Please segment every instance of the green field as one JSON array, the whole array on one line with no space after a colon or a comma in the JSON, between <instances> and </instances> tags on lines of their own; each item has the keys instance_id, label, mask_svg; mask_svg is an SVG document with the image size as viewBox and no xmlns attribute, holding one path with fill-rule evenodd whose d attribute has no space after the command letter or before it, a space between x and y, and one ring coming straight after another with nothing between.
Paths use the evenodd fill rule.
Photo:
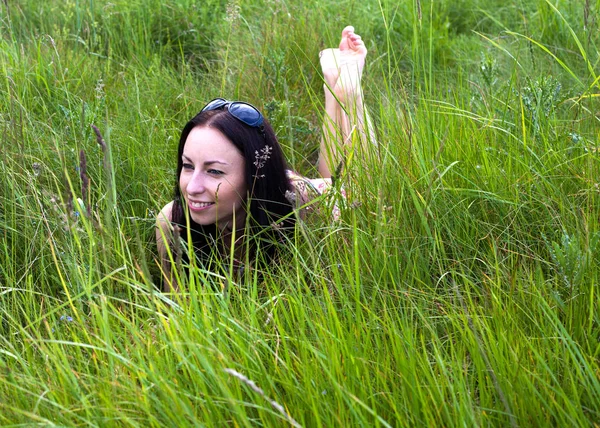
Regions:
<instances>
[{"instance_id":1,"label":"green field","mask_svg":"<svg viewBox=\"0 0 600 428\"><path fill-rule=\"evenodd\" d=\"M0 7L0 425L119 426L600 426L600 2L596 0L469 0L359 1L89 0L3 0ZM317 52L337 44L341 29L350 23L370 49L363 84L379 142L369 163L350 159L342 181L349 195L338 223L318 215L298 225L281 263L237 277L226 263L194 267L180 294L163 294L154 238L155 215L173 195L178 134L186 121L214 96L247 100L261 109L273 124L292 168L315 177L324 96ZM96 125L106 142L101 147L91 126Z\"/></svg>"}]
</instances>

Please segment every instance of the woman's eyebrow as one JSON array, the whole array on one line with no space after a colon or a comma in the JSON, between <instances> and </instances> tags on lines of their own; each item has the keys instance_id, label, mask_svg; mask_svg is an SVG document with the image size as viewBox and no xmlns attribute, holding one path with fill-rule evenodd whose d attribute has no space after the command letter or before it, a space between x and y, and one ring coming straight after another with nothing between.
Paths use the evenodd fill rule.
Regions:
<instances>
[{"instance_id":1,"label":"woman's eyebrow","mask_svg":"<svg viewBox=\"0 0 600 428\"><path fill-rule=\"evenodd\" d=\"M219 164L225 165L229 165L229 163L223 161L217 160L209 160L211 161L206 161L205 160L204 165L207 166L218 163Z\"/></svg>"},{"instance_id":2,"label":"woman's eyebrow","mask_svg":"<svg viewBox=\"0 0 600 428\"><path fill-rule=\"evenodd\" d=\"M230 165L227 162L219 160L210 160L204 162L204 165L207 166L218 163L219 164L226 165ZM191 163L193 163L192 159L187 156L184 154L182 154L182 158L187 161Z\"/></svg>"}]
</instances>

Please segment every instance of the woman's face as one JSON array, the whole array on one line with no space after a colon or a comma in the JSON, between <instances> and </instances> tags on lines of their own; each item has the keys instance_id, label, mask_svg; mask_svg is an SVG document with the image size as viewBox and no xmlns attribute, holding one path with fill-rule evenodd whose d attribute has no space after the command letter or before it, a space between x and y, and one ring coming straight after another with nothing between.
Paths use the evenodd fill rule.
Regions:
<instances>
[{"instance_id":1,"label":"woman's face","mask_svg":"<svg viewBox=\"0 0 600 428\"><path fill-rule=\"evenodd\" d=\"M179 179L179 186L188 208L191 219L201 225L207 225L215 223L219 229L230 228L243 225L245 221L245 213L244 208L247 190L245 182L245 161L243 156L233 144L218 130L206 127L195 127L188 136L185 143L182 158L183 167Z\"/></svg>"}]
</instances>

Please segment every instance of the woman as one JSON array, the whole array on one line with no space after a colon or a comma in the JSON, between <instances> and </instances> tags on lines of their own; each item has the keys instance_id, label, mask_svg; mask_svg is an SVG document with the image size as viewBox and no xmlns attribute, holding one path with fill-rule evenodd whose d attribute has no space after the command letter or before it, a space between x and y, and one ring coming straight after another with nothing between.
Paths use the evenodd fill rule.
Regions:
<instances>
[{"instance_id":1,"label":"woman","mask_svg":"<svg viewBox=\"0 0 600 428\"><path fill-rule=\"evenodd\" d=\"M157 243L167 291L178 288L171 270L172 261L178 258L166 243L179 242L178 236L190 237L196 255L207 261L211 256L224 257L233 255L233 264L242 265L238 260L256 260L258 256L270 260L275 256L277 242L282 240L295 222L294 208L306 204L314 195L321 194L331 187L331 171L338 167L343 157L344 147L356 130L361 134L361 141L374 140L363 105L360 81L367 51L360 37L350 25L343 30L339 49L327 49L320 54L325 83L325 118L318 167L321 179L310 180L292 173L288 168L272 128L257 108L247 103L218 98L208 103L182 130L178 151L177 181L174 200L163 208L157 219Z\"/></svg>"}]
</instances>

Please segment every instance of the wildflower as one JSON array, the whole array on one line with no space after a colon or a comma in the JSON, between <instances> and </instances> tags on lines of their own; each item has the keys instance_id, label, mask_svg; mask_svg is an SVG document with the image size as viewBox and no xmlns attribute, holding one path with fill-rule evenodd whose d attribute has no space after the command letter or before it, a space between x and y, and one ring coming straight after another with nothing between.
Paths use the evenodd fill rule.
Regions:
<instances>
[{"instance_id":1,"label":"wildflower","mask_svg":"<svg viewBox=\"0 0 600 428\"><path fill-rule=\"evenodd\" d=\"M67 315L62 315L59 319L60 322L66 322L68 323L73 322L73 318L71 316ZM55 332L56 330L57 329L53 327L52 330L52 332Z\"/></svg>"},{"instance_id":2,"label":"wildflower","mask_svg":"<svg viewBox=\"0 0 600 428\"><path fill-rule=\"evenodd\" d=\"M240 16L240 11L241 9L239 5L232 1L231 1L227 4L226 9L226 14L225 19L227 22L234 23L239 20Z\"/></svg>"},{"instance_id":3,"label":"wildflower","mask_svg":"<svg viewBox=\"0 0 600 428\"><path fill-rule=\"evenodd\" d=\"M41 164L37 162L34 162L32 165L33 173L34 171L34 176L39 176L41 172Z\"/></svg>"},{"instance_id":4,"label":"wildflower","mask_svg":"<svg viewBox=\"0 0 600 428\"><path fill-rule=\"evenodd\" d=\"M55 41L50 35L46 35L50 41L51 44L54 50L56 50L57 49Z\"/></svg>"},{"instance_id":5,"label":"wildflower","mask_svg":"<svg viewBox=\"0 0 600 428\"><path fill-rule=\"evenodd\" d=\"M264 167L266 163L270 158L272 151L272 146L266 145L259 151L255 151L255 159L254 164L256 167L257 171ZM262 174L262 175L257 174L254 178L262 178L266 175Z\"/></svg>"},{"instance_id":6,"label":"wildflower","mask_svg":"<svg viewBox=\"0 0 600 428\"><path fill-rule=\"evenodd\" d=\"M96 135L98 144L101 146L103 152L105 152L107 148L106 144L101 134L99 129L93 124L91 124L91 126L93 129Z\"/></svg>"},{"instance_id":7,"label":"wildflower","mask_svg":"<svg viewBox=\"0 0 600 428\"><path fill-rule=\"evenodd\" d=\"M102 99L104 96L104 90L105 84L103 83L103 79L100 78L97 82L95 89L96 95L96 99Z\"/></svg>"}]
</instances>

